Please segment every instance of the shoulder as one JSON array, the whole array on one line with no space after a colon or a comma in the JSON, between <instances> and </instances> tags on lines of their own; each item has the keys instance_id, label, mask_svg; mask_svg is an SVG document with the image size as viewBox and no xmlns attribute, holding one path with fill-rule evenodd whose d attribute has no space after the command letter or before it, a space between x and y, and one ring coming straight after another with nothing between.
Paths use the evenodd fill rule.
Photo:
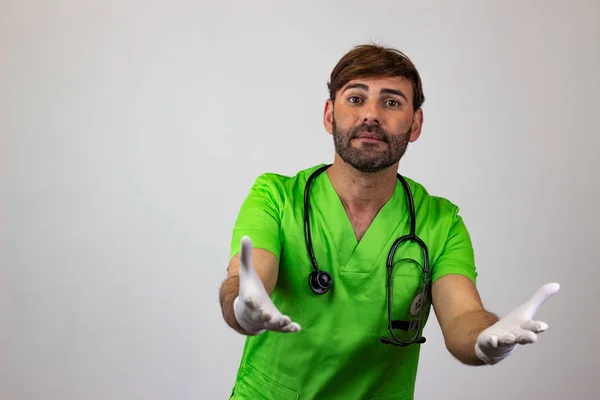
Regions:
<instances>
[{"instance_id":1,"label":"shoulder","mask_svg":"<svg viewBox=\"0 0 600 400\"><path fill-rule=\"evenodd\" d=\"M319 168L326 164L317 165L302 169L293 174L287 174L275 172L265 172L257 176L251 190L255 195L272 197L282 201L289 197L293 196L297 193L299 188L303 188L311 174Z\"/></svg>"},{"instance_id":2,"label":"shoulder","mask_svg":"<svg viewBox=\"0 0 600 400\"><path fill-rule=\"evenodd\" d=\"M458 205L448 198L437 194L432 194L424 185L409 177L404 177L408 184L412 192L417 212L425 214L428 220L441 227L445 225L446 228L453 224L458 217L460 209Z\"/></svg>"}]
</instances>

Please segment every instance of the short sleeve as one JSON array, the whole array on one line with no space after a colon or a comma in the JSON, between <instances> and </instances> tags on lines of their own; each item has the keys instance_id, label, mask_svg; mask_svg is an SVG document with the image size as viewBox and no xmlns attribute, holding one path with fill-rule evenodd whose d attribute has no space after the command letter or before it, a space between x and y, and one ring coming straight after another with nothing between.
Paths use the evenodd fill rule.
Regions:
<instances>
[{"instance_id":1,"label":"short sleeve","mask_svg":"<svg viewBox=\"0 0 600 400\"><path fill-rule=\"evenodd\" d=\"M281 211L283 208L281 192L278 188L276 177L269 174L263 174L257 178L250 190L240 209L233 229L230 247L230 259L240 251L242 236L248 236L251 240L254 248L259 248L267 250L274 254L279 261L281 251L280 234Z\"/></svg>"},{"instance_id":2,"label":"short sleeve","mask_svg":"<svg viewBox=\"0 0 600 400\"><path fill-rule=\"evenodd\" d=\"M447 236L442 253L436 261L433 267L433 271L432 282L445 275L452 274L460 274L467 277L476 283L477 274L475 265L474 252L471 239L462 217L458 213L458 208L454 206L454 212L451 219Z\"/></svg>"}]
</instances>

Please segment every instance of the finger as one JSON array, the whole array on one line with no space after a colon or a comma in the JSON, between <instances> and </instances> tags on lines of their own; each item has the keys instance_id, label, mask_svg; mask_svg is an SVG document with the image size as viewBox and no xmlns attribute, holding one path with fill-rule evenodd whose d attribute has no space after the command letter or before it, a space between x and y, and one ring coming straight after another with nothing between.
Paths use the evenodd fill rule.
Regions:
<instances>
[{"instance_id":1,"label":"finger","mask_svg":"<svg viewBox=\"0 0 600 400\"><path fill-rule=\"evenodd\" d=\"M282 332L286 333L297 332L301 330L301 326L297 323L295 322L291 322L291 323L282 328L281 331Z\"/></svg>"},{"instance_id":2,"label":"finger","mask_svg":"<svg viewBox=\"0 0 600 400\"><path fill-rule=\"evenodd\" d=\"M548 325L545 322L532 320L527 320L522 323L521 326L522 329L530 331L535 333L539 333L544 331L548 329Z\"/></svg>"},{"instance_id":3,"label":"finger","mask_svg":"<svg viewBox=\"0 0 600 400\"><path fill-rule=\"evenodd\" d=\"M515 344L516 338L517 337L513 334L508 332L501 334L498 335L498 347L506 346Z\"/></svg>"},{"instance_id":4,"label":"finger","mask_svg":"<svg viewBox=\"0 0 600 400\"><path fill-rule=\"evenodd\" d=\"M480 345L485 347L496 348L498 345L498 339L497 335L487 335L483 336L480 340Z\"/></svg>"},{"instance_id":5,"label":"finger","mask_svg":"<svg viewBox=\"0 0 600 400\"><path fill-rule=\"evenodd\" d=\"M291 323L290 317L282 316L280 317L271 319L267 324L268 328L275 331L280 331L284 328Z\"/></svg>"},{"instance_id":6,"label":"finger","mask_svg":"<svg viewBox=\"0 0 600 400\"><path fill-rule=\"evenodd\" d=\"M279 328L283 328L285 326L290 324L291 323L291 319L289 316L285 315L279 319Z\"/></svg>"},{"instance_id":7,"label":"finger","mask_svg":"<svg viewBox=\"0 0 600 400\"><path fill-rule=\"evenodd\" d=\"M277 331L279 327L279 318L275 316L273 316L264 321L264 325L268 330Z\"/></svg>"},{"instance_id":8,"label":"finger","mask_svg":"<svg viewBox=\"0 0 600 400\"><path fill-rule=\"evenodd\" d=\"M528 344L536 342L537 338L537 335L533 332L529 330L522 329L517 331L515 337L516 337L515 342L522 345L524 344Z\"/></svg>"},{"instance_id":9,"label":"finger","mask_svg":"<svg viewBox=\"0 0 600 400\"><path fill-rule=\"evenodd\" d=\"M530 299L529 299L522 305L521 309L529 319L533 318L539 307L553 295L559 291L560 287L559 283L549 283L539 288Z\"/></svg>"}]
</instances>

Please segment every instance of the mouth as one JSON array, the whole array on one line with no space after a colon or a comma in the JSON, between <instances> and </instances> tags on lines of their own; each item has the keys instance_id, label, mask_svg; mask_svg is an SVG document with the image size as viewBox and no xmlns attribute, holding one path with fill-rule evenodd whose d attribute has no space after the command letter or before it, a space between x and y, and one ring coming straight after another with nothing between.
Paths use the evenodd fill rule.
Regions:
<instances>
[{"instance_id":1,"label":"mouth","mask_svg":"<svg viewBox=\"0 0 600 400\"><path fill-rule=\"evenodd\" d=\"M365 132L360 132L356 139L360 140L360 141L373 143L384 142L384 140L379 136L373 133Z\"/></svg>"}]
</instances>

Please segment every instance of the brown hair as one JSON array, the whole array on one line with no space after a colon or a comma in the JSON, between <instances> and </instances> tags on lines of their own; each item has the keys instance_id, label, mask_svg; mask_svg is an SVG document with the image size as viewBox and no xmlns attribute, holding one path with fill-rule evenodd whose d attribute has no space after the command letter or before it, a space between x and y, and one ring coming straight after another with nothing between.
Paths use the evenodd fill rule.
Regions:
<instances>
[{"instance_id":1,"label":"brown hair","mask_svg":"<svg viewBox=\"0 0 600 400\"><path fill-rule=\"evenodd\" d=\"M415 66L412 62L405 54L398 50L374 44L360 45L355 47L341 58L331 73L330 80L327 84L329 91L331 100L335 101L336 92L350 81L356 79L374 77L396 77L401 76L410 80L413 88L413 106L414 110L419 109L425 100L420 76Z\"/></svg>"}]
</instances>

